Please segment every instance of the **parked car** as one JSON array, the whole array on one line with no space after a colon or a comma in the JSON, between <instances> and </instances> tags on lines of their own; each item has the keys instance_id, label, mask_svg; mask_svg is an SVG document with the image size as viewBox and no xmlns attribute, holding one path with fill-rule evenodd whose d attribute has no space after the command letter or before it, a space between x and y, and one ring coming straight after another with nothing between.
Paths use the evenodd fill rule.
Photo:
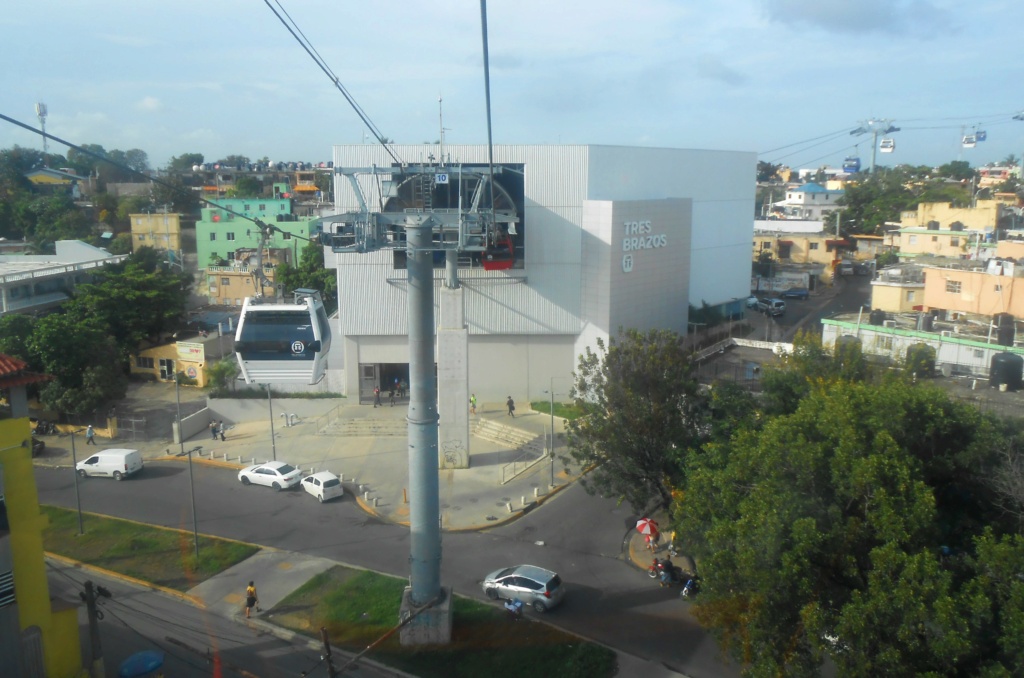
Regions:
<instances>
[{"instance_id":1,"label":"parked car","mask_svg":"<svg viewBox=\"0 0 1024 678\"><path fill-rule=\"evenodd\" d=\"M530 606L538 613L543 613L559 604L565 596L565 588L558 574L552 571L533 565L518 565L495 571L487 575L481 583L484 593L492 600L502 599L513 600L517 599Z\"/></svg>"},{"instance_id":2,"label":"parked car","mask_svg":"<svg viewBox=\"0 0 1024 678\"><path fill-rule=\"evenodd\" d=\"M302 479L301 484L302 488L308 493L315 497L322 503L334 498L343 496L344 492L340 478L336 475L328 471L322 471L306 477Z\"/></svg>"},{"instance_id":3,"label":"parked car","mask_svg":"<svg viewBox=\"0 0 1024 678\"><path fill-rule=\"evenodd\" d=\"M758 311L776 317L781 316L785 313L786 305L784 301L780 299L774 298L769 299L765 298L759 298L757 304Z\"/></svg>"},{"instance_id":4,"label":"parked car","mask_svg":"<svg viewBox=\"0 0 1024 678\"><path fill-rule=\"evenodd\" d=\"M138 450L130 449L108 449L93 454L84 460L76 464L76 470L79 476L83 478L90 476L102 476L111 477L118 481L143 470L143 461Z\"/></svg>"},{"instance_id":5,"label":"parked car","mask_svg":"<svg viewBox=\"0 0 1024 678\"><path fill-rule=\"evenodd\" d=\"M290 488L298 485L301 479L301 472L293 466L282 461L273 461L263 464L250 466L239 471L238 478L243 485L248 485L252 484L263 485L279 490Z\"/></svg>"},{"instance_id":6,"label":"parked car","mask_svg":"<svg viewBox=\"0 0 1024 678\"><path fill-rule=\"evenodd\" d=\"M747 298L746 303L746 308L757 308L758 300L757 296L752 295Z\"/></svg>"},{"instance_id":7,"label":"parked car","mask_svg":"<svg viewBox=\"0 0 1024 678\"><path fill-rule=\"evenodd\" d=\"M805 300L809 298L809 291L805 288L791 288L784 291L780 294L780 297L786 299L796 299Z\"/></svg>"}]
</instances>

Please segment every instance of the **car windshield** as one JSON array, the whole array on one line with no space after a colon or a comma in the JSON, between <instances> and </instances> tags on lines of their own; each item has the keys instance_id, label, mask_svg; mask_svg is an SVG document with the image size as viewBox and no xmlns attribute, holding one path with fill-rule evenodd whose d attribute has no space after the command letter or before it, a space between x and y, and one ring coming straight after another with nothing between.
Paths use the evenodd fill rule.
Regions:
<instances>
[{"instance_id":1,"label":"car windshield","mask_svg":"<svg viewBox=\"0 0 1024 678\"><path fill-rule=\"evenodd\" d=\"M296 470L292 465L285 464L278 468L277 472L282 475L286 475Z\"/></svg>"},{"instance_id":2,"label":"car windshield","mask_svg":"<svg viewBox=\"0 0 1024 678\"><path fill-rule=\"evenodd\" d=\"M510 574L515 571L516 567L509 567L497 573L493 578L498 579L502 578Z\"/></svg>"},{"instance_id":3,"label":"car windshield","mask_svg":"<svg viewBox=\"0 0 1024 678\"><path fill-rule=\"evenodd\" d=\"M332 487L340 485L340 479L334 478L323 481L323 487Z\"/></svg>"}]
</instances>

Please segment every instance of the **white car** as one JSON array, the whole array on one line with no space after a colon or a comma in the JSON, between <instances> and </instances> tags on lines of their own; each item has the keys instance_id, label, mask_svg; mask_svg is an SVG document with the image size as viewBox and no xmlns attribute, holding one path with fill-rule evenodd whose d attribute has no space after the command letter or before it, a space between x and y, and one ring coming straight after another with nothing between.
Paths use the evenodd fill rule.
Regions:
<instances>
[{"instance_id":1,"label":"white car","mask_svg":"<svg viewBox=\"0 0 1024 678\"><path fill-rule=\"evenodd\" d=\"M331 499L343 496L344 492L341 482L338 476L328 471L321 471L302 479L301 485L304 490L317 498L322 503Z\"/></svg>"},{"instance_id":2,"label":"white car","mask_svg":"<svg viewBox=\"0 0 1024 678\"><path fill-rule=\"evenodd\" d=\"M258 465L250 466L239 471L238 478L243 485L257 484L272 487L277 490L281 490L293 487L299 484L301 476L301 472L293 466L281 461L274 461Z\"/></svg>"}]
</instances>

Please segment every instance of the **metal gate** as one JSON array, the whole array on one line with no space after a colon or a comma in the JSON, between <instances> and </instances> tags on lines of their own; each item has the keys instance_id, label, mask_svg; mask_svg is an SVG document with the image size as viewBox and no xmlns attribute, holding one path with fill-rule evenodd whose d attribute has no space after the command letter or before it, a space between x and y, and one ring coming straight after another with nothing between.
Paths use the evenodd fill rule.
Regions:
<instances>
[{"instance_id":1,"label":"metal gate","mask_svg":"<svg viewBox=\"0 0 1024 678\"><path fill-rule=\"evenodd\" d=\"M373 401L374 393L374 389L378 387L379 382L378 367L376 364L360 364L359 399L360 403Z\"/></svg>"}]
</instances>

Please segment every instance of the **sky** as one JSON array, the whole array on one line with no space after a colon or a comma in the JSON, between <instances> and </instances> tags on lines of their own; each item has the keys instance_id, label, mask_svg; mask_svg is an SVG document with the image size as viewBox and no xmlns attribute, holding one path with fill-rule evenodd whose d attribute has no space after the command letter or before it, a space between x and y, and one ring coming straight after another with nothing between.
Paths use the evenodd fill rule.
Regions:
<instances>
[{"instance_id":1,"label":"sky","mask_svg":"<svg viewBox=\"0 0 1024 678\"><path fill-rule=\"evenodd\" d=\"M1024 122L1012 118L1024 110L1024 59L1020 58L1024 3L1019 0L592 0L491 0L487 5L493 138L495 143L615 145L755 151L761 160L797 167L839 166L847 155L859 155L866 166L872 154L872 136L848 134L871 119L897 126L894 153L876 155L878 165L937 165L960 159L977 166L1024 154ZM46 131L73 143L146 151L154 169L183 153L201 153L209 163L231 154L282 161L327 162L333 145L374 142L352 106L270 9L290 18L381 134L399 143L436 143L443 124L446 143L479 144L487 141L480 3L473 0L220 0L128 1L37 0L9 4L0 15L5 66L0 96L0 113L38 129L35 103L47 104ZM0 120L0 149L18 145L42 149L41 137ZM988 139L966 150L960 138L984 130ZM66 154L66 148L52 141L50 150Z\"/></svg>"}]
</instances>

